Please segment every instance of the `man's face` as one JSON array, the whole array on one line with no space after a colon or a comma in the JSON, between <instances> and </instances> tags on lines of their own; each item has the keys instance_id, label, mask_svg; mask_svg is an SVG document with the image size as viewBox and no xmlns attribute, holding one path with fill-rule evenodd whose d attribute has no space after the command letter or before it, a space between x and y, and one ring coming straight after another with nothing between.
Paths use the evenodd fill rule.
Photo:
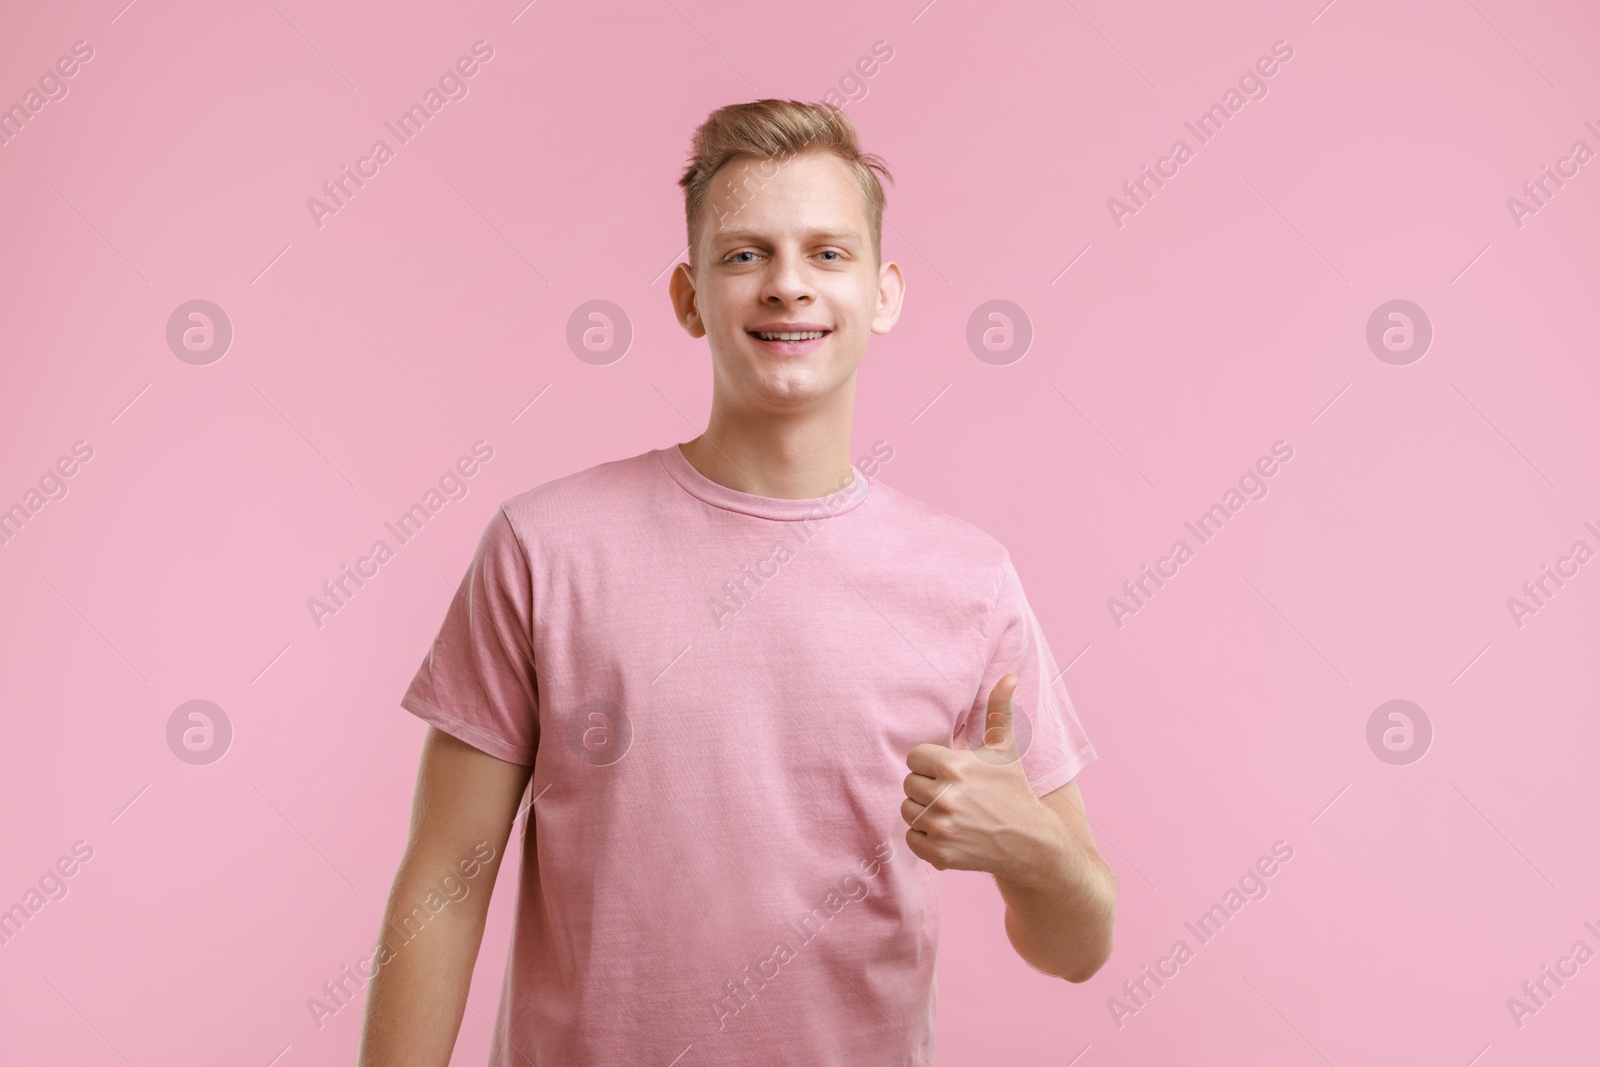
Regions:
<instances>
[{"instance_id":1,"label":"man's face","mask_svg":"<svg viewBox=\"0 0 1600 1067\"><path fill-rule=\"evenodd\" d=\"M708 336L718 394L725 403L747 413L795 413L852 385L870 333L887 333L899 316L904 283L897 264L875 262L866 204L843 162L829 153L814 152L771 161L735 159L717 173L691 258L695 268L679 264L670 284L679 320L693 337ZM762 336L774 332L807 334L807 340L784 340Z\"/></svg>"}]
</instances>

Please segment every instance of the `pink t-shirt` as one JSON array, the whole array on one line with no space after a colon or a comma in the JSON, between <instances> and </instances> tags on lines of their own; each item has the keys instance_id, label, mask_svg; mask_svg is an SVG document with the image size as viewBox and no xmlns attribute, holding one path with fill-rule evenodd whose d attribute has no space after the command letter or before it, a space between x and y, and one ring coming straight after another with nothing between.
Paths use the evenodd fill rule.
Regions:
<instances>
[{"instance_id":1,"label":"pink t-shirt","mask_svg":"<svg viewBox=\"0 0 1600 1067\"><path fill-rule=\"evenodd\" d=\"M853 470L853 483L824 499L794 500L747 495L705 479L674 446L589 468L507 499L490 521L430 652L401 701L406 710L497 758L534 767L512 946L502 989L490 1066L743 1067L753 1063L889 1067L933 1062L940 872L910 852L900 811L908 751L921 742L971 748L981 744L988 691L1007 672L1020 675L1013 700L1023 767L1037 795L1062 787L1095 757L1006 549L990 535Z\"/></svg>"}]
</instances>

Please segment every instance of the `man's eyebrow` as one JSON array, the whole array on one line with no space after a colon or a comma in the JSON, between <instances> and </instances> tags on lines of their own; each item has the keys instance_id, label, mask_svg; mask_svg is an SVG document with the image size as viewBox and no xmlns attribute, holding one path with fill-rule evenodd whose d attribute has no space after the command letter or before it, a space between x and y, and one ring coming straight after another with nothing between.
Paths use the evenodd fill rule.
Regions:
<instances>
[{"instance_id":1,"label":"man's eyebrow","mask_svg":"<svg viewBox=\"0 0 1600 1067\"><path fill-rule=\"evenodd\" d=\"M713 233L713 239L717 241L749 241L765 242L769 240L769 235L760 230L744 227L717 228ZM820 239L844 242L852 242L861 240L861 235L849 229L815 229L807 232L804 236L808 239Z\"/></svg>"}]
</instances>

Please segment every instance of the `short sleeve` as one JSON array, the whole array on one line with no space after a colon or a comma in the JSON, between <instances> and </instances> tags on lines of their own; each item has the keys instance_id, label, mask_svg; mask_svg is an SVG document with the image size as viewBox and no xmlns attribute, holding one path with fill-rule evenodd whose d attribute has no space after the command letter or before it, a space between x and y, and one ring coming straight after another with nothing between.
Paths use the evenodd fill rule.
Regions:
<instances>
[{"instance_id":1,"label":"short sleeve","mask_svg":"<svg viewBox=\"0 0 1600 1067\"><path fill-rule=\"evenodd\" d=\"M1024 594L1012 561L1007 554L987 631L989 656L980 689L966 717L964 734L968 748L981 744L990 691L1007 673L1019 676L1013 696L1014 727L1023 769L1036 795L1043 796L1068 783L1097 755L1079 720L1063 682L1056 680L1060 670Z\"/></svg>"},{"instance_id":2,"label":"short sleeve","mask_svg":"<svg viewBox=\"0 0 1600 1067\"><path fill-rule=\"evenodd\" d=\"M532 579L527 556L504 510L498 509L482 535L471 562L428 653L401 700L402 707L449 734L503 761L532 766L538 740L538 699L532 640Z\"/></svg>"}]
</instances>

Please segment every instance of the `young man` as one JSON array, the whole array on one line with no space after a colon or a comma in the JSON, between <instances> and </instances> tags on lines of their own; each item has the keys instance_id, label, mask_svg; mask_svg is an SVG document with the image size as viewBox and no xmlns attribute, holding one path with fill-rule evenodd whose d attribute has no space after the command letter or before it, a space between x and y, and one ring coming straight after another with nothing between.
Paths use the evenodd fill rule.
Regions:
<instances>
[{"instance_id":1,"label":"young man","mask_svg":"<svg viewBox=\"0 0 1600 1067\"><path fill-rule=\"evenodd\" d=\"M526 788L530 792L512 946L494 1025L492 1067L560 1065L905 1065L933 1063L940 869L991 871L1005 900L1009 942L1034 968L1079 983L1110 954L1116 881L1092 842L1074 777L1094 756L1006 550L987 533L868 479L893 446L853 465L848 454L857 370L870 334L890 331L905 293L900 267L881 261L882 160L861 154L851 121L827 106L766 99L715 111L697 132L684 185L691 258L671 276L672 305L689 335L708 339L715 377L708 430L690 442L599 465L509 498L492 517L445 621L401 705L428 722L408 847L394 883L363 1035L361 1067L444 1067L461 1021L496 869ZM488 854L475 890L434 907L434 883Z\"/></svg>"}]
</instances>

